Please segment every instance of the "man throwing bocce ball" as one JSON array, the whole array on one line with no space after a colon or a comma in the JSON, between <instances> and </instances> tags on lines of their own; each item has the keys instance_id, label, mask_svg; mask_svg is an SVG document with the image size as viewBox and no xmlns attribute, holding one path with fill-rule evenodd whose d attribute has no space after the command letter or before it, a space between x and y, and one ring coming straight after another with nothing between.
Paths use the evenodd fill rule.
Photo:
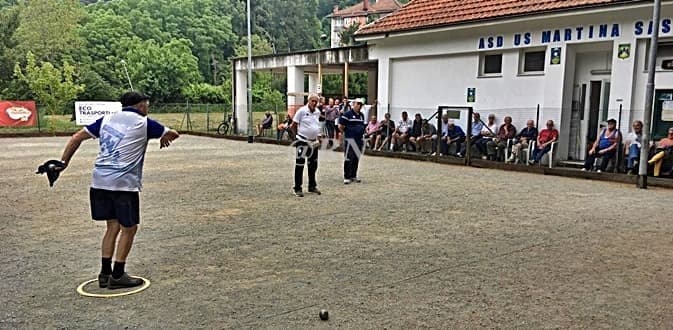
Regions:
<instances>
[{"instance_id":1,"label":"man throwing bocce ball","mask_svg":"<svg viewBox=\"0 0 673 330\"><path fill-rule=\"evenodd\" d=\"M61 159L65 166L63 170L69 165L71 159L83 141L92 138L99 138L100 150L94 165L91 187L89 191L92 219L107 222L107 228L102 241L102 265L98 280L100 287L112 289L134 287L144 283L141 279L131 277L125 271L125 264L131 248L140 218L139 192L142 186L141 182L144 159L149 139L160 139L160 148L168 147L180 134L147 117L149 105L149 97L136 92L128 92L121 96L122 111L114 114L105 116L85 127L73 135L66 146ZM112 256L115 256L114 268L112 268ZM115 245L119 236L118 244L115 252Z\"/></svg>"}]
</instances>

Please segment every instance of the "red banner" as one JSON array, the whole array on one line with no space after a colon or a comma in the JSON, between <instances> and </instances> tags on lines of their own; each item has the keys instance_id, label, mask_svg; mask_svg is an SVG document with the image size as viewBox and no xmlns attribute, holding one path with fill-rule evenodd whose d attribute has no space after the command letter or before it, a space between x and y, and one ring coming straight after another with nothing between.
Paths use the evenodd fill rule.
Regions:
<instances>
[{"instance_id":1,"label":"red banner","mask_svg":"<svg viewBox=\"0 0 673 330\"><path fill-rule=\"evenodd\" d=\"M35 126L37 123L37 115L36 106L34 101L4 101L0 100L0 127Z\"/></svg>"}]
</instances>

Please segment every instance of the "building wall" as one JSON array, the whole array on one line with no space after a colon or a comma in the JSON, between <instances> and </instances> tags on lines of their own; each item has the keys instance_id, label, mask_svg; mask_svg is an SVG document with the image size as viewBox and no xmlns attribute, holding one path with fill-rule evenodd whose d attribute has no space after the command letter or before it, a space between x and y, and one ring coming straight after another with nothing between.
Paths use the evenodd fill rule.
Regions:
<instances>
[{"instance_id":1,"label":"building wall","mask_svg":"<svg viewBox=\"0 0 673 330\"><path fill-rule=\"evenodd\" d=\"M620 104L623 108L621 126L626 134L631 120L642 119L647 72L644 68L645 50L645 39L649 38L648 25L651 8L639 8L613 9L581 14L574 13L557 17L527 18L514 22L495 22L447 31L419 32L406 36L396 36L368 41L370 48L370 57L379 61L379 112L389 111L397 119L402 109L431 115L439 105L472 106L481 113L495 113L500 123L505 115L511 115L517 128L523 127L527 118L535 119L536 107L540 105L540 122L553 118L561 134L559 159L568 159L571 134L572 108L575 101L579 102L577 92L578 87L593 80L604 80L610 84L610 91L603 100L608 118L617 118ZM545 51L545 68L542 74L521 74L519 66L525 49L539 49ZM502 74L496 77L480 77L480 63L484 54L502 53ZM666 20L660 32L661 41L673 40L673 3L662 6L662 20ZM673 72L657 72L656 88L673 88ZM558 64L550 65L552 48L560 48L561 59ZM630 44L630 57L619 59L619 45ZM585 144L588 123L586 117L579 127L583 139L579 144ZM476 88L476 102L467 103L467 88ZM584 99L585 109L590 103Z\"/></svg>"}]
</instances>

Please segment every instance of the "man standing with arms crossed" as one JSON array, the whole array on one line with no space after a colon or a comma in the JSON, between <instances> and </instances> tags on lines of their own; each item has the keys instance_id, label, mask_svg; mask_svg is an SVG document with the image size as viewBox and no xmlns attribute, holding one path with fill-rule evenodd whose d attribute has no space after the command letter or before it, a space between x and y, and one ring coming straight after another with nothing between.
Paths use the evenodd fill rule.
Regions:
<instances>
[{"instance_id":1,"label":"man standing with arms crossed","mask_svg":"<svg viewBox=\"0 0 673 330\"><path fill-rule=\"evenodd\" d=\"M304 197L302 189L304 165L308 162L308 177L309 181L308 188L308 192L320 195L321 193L317 188L316 175L318 164L318 150L320 146L319 140L321 129L319 121L320 113L317 107L320 97L316 94L310 94L308 98L308 103L299 109L294 116L291 126L292 130L296 133L296 141L293 143L296 148L296 161L294 175L294 185L293 189L295 197Z\"/></svg>"},{"instance_id":2,"label":"man standing with arms crossed","mask_svg":"<svg viewBox=\"0 0 673 330\"><path fill-rule=\"evenodd\" d=\"M107 228L102 243L102 266L98 279L100 287L112 289L131 287L143 284L142 280L128 275L124 269L140 220L139 192L142 187L141 179L145 154L149 139L160 138L160 148L168 147L180 134L148 118L149 97L136 92L128 92L121 96L122 112L105 116L85 127L73 135L66 146L61 159L65 166L61 170L65 169L83 141L92 138L99 138L100 151L95 162L90 193L91 212L93 220L103 220L107 222ZM115 254L114 270L112 266L112 258ZM115 252L115 244L119 235L119 241Z\"/></svg>"},{"instance_id":3,"label":"man standing with arms crossed","mask_svg":"<svg viewBox=\"0 0 673 330\"><path fill-rule=\"evenodd\" d=\"M361 111L363 104L362 99L357 99L354 103L353 108L342 115L339 120L339 130L343 133L344 139L344 154L345 158L344 163L344 184L349 184L353 182L358 183L362 181L357 177L357 172L360 158L364 152L364 141L363 136L365 132L366 123L364 115Z\"/></svg>"}]
</instances>

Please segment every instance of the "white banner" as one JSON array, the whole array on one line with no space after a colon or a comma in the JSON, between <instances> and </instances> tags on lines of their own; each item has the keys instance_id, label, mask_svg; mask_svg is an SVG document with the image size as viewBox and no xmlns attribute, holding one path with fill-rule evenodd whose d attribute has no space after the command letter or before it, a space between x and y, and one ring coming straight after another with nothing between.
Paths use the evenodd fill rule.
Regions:
<instances>
[{"instance_id":1,"label":"white banner","mask_svg":"<svg viewBox=\"0 0 673 330\"><path fill-rule=\"evenodd\" d=\"M116 113L121 111L122 107L120 102L112 102L90 101L83 101L81 102L75 102L75 106L76 122L77 125L88 125L92 123L102 116L111 114Z\"/></svg>"}]
</instances>

